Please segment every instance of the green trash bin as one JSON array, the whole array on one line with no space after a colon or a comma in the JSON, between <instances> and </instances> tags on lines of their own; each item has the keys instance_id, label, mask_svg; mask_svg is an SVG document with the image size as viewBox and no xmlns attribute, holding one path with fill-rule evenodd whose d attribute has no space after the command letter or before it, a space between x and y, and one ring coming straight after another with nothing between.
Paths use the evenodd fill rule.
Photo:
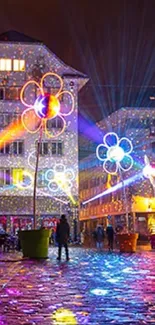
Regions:
<instances>
[{"instance_id":1,"label":"green trash bin","mask_svg":"<svg viewBox=\"0 0 155 325\"><path fill-rule=\"evenodd\" d=\"M33 258L40 259L48 258L49 236L50 238L51 231L48 229L39 229L35 230L29 230L19 231L19 236L22 250L23 254L23 257Z\"/></svg>"}]
</instances>

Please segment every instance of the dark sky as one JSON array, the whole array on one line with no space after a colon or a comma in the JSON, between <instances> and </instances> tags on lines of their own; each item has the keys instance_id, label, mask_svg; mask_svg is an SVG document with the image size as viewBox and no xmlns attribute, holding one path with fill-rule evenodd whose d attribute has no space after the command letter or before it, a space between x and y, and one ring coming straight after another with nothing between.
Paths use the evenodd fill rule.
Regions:
<instances>
[{"instance_id":1,"label":"dark sky","mask_svg":"<svg viewBox=\"0 0 155 325\"><path fill-rule=\"evenodd\" d=\"M0 33L10 30L15 30L42 41L56 54L66 63L87 74L90 80L80 94L80 110L85 116L89 117L93 120L99 120L109 113L123 106L155 106L155 102L149 100L150 95L155 95L155 65L155 0L47 0L43 1L29 0L1 0L0 17Z\"/></svg>"}]
</instances>

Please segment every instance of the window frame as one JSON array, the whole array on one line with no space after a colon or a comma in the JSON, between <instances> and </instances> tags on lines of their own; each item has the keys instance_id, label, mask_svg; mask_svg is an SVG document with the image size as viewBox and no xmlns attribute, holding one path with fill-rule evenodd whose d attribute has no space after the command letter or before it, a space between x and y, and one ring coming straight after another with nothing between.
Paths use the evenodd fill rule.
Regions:
<instances>
[{"instance_id":1,"label":"window frame","mask_svg":"<svg viewBox=\"0 0 155 325\"><path fill-rule=\"evenodd\" d=\"M23 59L13 59L12 62L12 68L13 72L24 72L25 70L25 60ZM24 65L24 69L21 68L22 64L23 61ZM15 69L15 65L17 64L17 66Z\"/></svg>"},{"instance_id":2,"label":"window frame","mask_svg":"<svg viewBox=\"0 0 155 325\"><path fill-rule=\"evenodd\" d=\"M1 72L6 71L12 71L12 59L8 58L0 58L0 70ZM7 66L7 63L10 63L10 67L8 70ZM4 65L4 68L1 67Z\"/></svg>"},{"instance_id":3,"label":"window frame","mask_svg":"<svg viewBox=\"0 0 155 325\"><path fill-rule=\"evenodd\" d=\"M17 140L12 142L11 154L14 156L23 156L24 154L24 140ZM20 152L19 147L21 143L22 145L22 151L20 154L19 150ZM14 147L15 143L16 145L17 151L16 149L17 153L14 152Z\"/></svg>"},{"instance_id":4,"label":"window frame","mask_svg":"<svg viewBox=\"0 0 155 325\"><path fill-rule=\"evenodd\" d=\"M54 156L59 156L57 157L62 156L64 155L63 149L64 151L64 148L63 141L59 140L54 140L56 141L51 141L51 155ZM52 145L55 144L56 148L56 152L54 154L52 151ZM60 143L62 148L61 150L62 152L61 155L58 151L58 147Z\"/></svg>"},{"instance_id":5,"label":"window frame","mask_svg":"<svg viewBox=\"0 0 155 325\"><path fill-rule=\"evenodd\" d=\"M13 169L9 168L0 167L0 187L9 186L12 184L12 170ZM7 171L9 171L9 183L7 183ZM3 182L1 182L1 173L3 170Z\"/></svg>"}]
</instances>

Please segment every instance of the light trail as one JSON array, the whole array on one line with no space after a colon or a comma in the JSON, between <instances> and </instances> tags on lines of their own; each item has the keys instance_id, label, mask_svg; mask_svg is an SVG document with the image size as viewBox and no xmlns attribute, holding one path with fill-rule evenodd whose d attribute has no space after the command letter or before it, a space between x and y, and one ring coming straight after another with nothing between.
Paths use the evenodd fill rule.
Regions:
<instances>
[{"instance_id":1,"label":"light trail","mask_svg":"<svg viewBox=\"0 0 155 325\"><path fill-rule=\"evenodd\" d=\"M84 205L92 201L108 194L112 193L117 190L122 188L123 186L127 186L142 176L142 173L138 173L140 174L137 174L123 181L122 181L114 186L108 189L103 192L102 192L95 196L81 203Z\"/></svg>"}]
</instances>

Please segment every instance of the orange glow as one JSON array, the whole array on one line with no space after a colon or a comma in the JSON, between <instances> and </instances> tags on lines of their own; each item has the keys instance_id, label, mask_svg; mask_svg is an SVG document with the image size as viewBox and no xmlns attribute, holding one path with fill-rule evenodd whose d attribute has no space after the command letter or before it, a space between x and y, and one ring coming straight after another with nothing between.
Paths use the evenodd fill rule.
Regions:
<instances>
[{"instance_id":1,"label":"orange glow","mask_svg":"<svg viewBox=\"0 0 155 325\"><path fill-rule=\"evenodd\" d=\"M25 130L25 129L21 121L21 120L17 121L14 121L3 130L0 133L0 149L3 148L5 142L7 144L12 142L16 139L20 137L24 134Z\"/></svg>"},{"instance_id":2,"label":"orange glow","mask_svg":"<svg viewBox=\"0 0 155 325\"><path fill-rule=\"evenodd\" d=\"M0 149L3 148L4 144L4 143L8 144L21 137L25 132L26 131L25 126L22 120L20 118L18 121L14 121L9 124L5 129L0 132ZM30 111L28 112L27 113L27 117L26 117L29 121L29 126L32 130L37 128L40 121L41 120L37 118L36 115L34 117L34 112ZM40 124L39 127L40 129Z\"/></svg>"},{"instance_id":3,"label":"orange glow","mask_svg":"<svg viewBox=\"0 0 155 325\"><path fill-rule=\"evenodd\" d=\"M51 95L50 94L49 101L49 109L47 114L47 118L49 119L53 118L57 116L60 110L60 105L59 101L55 96Z\"/></svg>"}]
</instances>

